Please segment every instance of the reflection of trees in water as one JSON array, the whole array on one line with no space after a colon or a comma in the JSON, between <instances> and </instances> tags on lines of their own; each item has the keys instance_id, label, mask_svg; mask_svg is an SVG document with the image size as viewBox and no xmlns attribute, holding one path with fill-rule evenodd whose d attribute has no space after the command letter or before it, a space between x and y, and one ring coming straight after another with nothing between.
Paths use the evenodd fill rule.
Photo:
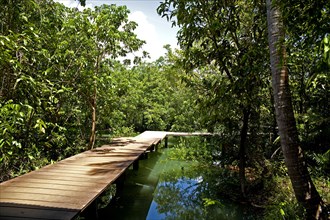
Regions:
<instances>
[{"instance_id":1,"label":"reflection of trees in water","mask_svg":"<svg viewBox=\"0 0 330 220\"><path fill-rule=\"evenodd\" d=\"M173 170L162 175L161 180L155 192L154 201L158 204L157 211L165 215L165 219L245 219L249 219L249 216L243 217L242 213L243 211L240 206L226 202L220 198L217 197L218 193L217 193L219 186L216 181L217 177L210 172L200 169L197 172L195 169L183 170ZM206 201L214 201L208 204Z\"/></svg>"},{"instance_id":2,"label":"reflection of trees in water","mask_svg":"<svg viewBox=\"0 0 330 220\"><path fill-rule=\"evenodd\" d=\"M159 213L163 213L166 215L166 219L203 219L204 213L203 207L203 203L200 189L199 184L196 180L184 178L182 178L175 181L163 182L159 185L155 195L154 199L158 205L157 209Z\"/></svg>"}]
</instances>

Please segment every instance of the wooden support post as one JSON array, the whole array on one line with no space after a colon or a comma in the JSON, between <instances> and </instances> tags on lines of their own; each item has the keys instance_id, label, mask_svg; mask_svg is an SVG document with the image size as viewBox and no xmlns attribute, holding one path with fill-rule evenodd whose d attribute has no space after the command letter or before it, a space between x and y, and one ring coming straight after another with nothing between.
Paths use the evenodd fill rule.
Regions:
<instances>
[{"instance_id":1,"label":"wooden support post","mask_svg":"<svg viewBox=\"0 0 330 220\"><path fill-rule=\"evenodd\" d=\"M161 144L162 140L159 140L157 143L152 145L152 151L150 152L157 151L159 145Z\"/></svg>"},{"instance_id":2,"label":"wooden support post","mask_svg":"<svg viewBox=\"0 0 330 220\"><path fill-rule=\"evenodd\" d=\"M148 159L148 153L146 152L142 154L142 159Z\"/></svg>"},{"instance_id":3,"label":"wooden support post","mask_svg":"<svg viewBox=\"0 0 330 220\"><path fill-rule=\"evenodd\" d=\"M124 188L124 184L126 177L126 172L123 173L118 177L114 183L115 183L116 187L115 199L116 198L117 198L121 196Z\"/></svg>"},{"instance_id":4,"label":"wooden support post","mask_svg":"<svg viewBox=\"0 0 330 220\"><path fill-rule=\"evenodd\" d=\"M96 198L92 203L88 205L88 206L81 214L82 217L84 217L84 219L91 220L95 220L93 219L97 220L98 218L98 203Z\"/></svg>"},{"instance_id":5,"label":"wooden support post","mask_svg":"<svg viewBox=\"0 0 330 220\"><path fill-rule=\"evenodd\" d=\"M169 147L168 146L168 137L166 135L165 140L165 148Z\"/></svg>"},{"instance_id":6,"label":"wooden support post","mask_svg":"<svg viewBox=\"0 0 330 220\"><path fill-rule=\"evenodd\" d=\"M138 170L139 168L139 159L137 159L137 160L133 162L133 170Z\"/></svg>"}]
</instances>

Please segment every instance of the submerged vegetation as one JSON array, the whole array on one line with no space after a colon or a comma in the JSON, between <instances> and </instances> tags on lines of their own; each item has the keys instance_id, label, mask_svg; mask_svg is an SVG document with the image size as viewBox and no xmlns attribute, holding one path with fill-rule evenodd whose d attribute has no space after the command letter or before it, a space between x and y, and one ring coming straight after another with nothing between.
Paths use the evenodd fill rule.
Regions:
<instances>
[{"instance_id":1,"label":"submerged vegetation","mask_svg":"<svg viewBox=\"0 0 330 220\"><path fill-rule=\"evenodd\" d=\"M330 151L329 146L330 126L329 109L330 85L329 15L330 1L272 1L274 5L268 4L268 22L266 1L210 1L170 0L162 1L157 12L179 27L178 38L181 49L176 51L166 45L167 54L153 62L144 62L144 56L126 60L126 55L140 49L144 42L133 33L137 24L128 20L129 11L125 6L107 5L81 11L47 0L2 0L0 15L0 179L1 182L99 145L109 137L131 136L146 130L190 131L206 131L216 133L216 137L204 141L197 138L182 139L170 157L194 161L201 167L207 168L210 179L202 179L215 189L216 194L207 196L200 202L208 208L218 204L218 196L223 195L232 200L263 210L265 219L282 219L327 218L327 206L330 201ZM267 28L271 31L277 29L277 24L285 31L279 31L277 39L268 38ZM269 57L270 47L273 51L272 56L278 55L277 64L271 63ZM310 184L311 191L306 191L306 187L297 187L296 181ZM278 77L281 72L286 83L279 87ZM275 12L281 14L281 20L277 23L272 16ZM294 179L296 171L302 172L298 179ZM314 198L310 200L301 193L306 193ZM322 210L320 215L315 213L315 209ZM276 94L287 94L284 98ZM293 106L285 110L283 106ZM284 49L279 54L278 48Z\"/></svg>"}]
</instances>

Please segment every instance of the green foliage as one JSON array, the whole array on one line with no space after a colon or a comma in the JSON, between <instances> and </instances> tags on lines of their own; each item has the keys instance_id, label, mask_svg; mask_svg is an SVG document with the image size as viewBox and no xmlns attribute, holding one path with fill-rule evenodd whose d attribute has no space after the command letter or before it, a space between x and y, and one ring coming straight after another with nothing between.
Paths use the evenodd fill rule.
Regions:
<instances>
[{"instance_id":1,"label":"green foliage","mask_svg":"<svg viewBox=\"0 0 330 220\"><path fill-rule=\"evenodd\" d=\"M171 151L171 155L169 155L170 158L176 160L181 160L194 161L207 164L211 162L212 162L212 152L210 144L206 142L203 138L197 137L180 137L177 144L174 145L174 150Z\"/></svg>"},{"instance_id":2,"label":"green foliage","mask_svg":"<svg viewBox=\"0 0 330 220\"><path fill-rule=\"evenodd\" d=\"M329 33L329 21L328 16L330 8L329 1L295 1L277 1L283 13L283 17L286 28L286 45L288 49L288 66L290 73L290 78L294 109L301 141L304 150L322 154L328 149L329 143L327 136L329 136L329 110L328 106L329 88L329 67L327 57L327 41Z\"/></svg>"},{"instance_id":3,"label":"green foliage","mask_svg":"<svg viewBox=\"0 0 330 220\"><path fill-rule=\"evenodd\" d=\"M223 205L218 201L213 199L207 198L203 198L203 202L205 203L203 203L205 207L216 205Z\"/></svg>"},{"instance_id":4,"label":"green foliage","mask_svg":"<svg viewBox=\"0 0 330 220\"><path fill-rule=\"evenodd\" d=\"M329 36L325 36L322 43L324 48L324 55L323 53L324 60L328 65L330 68L330 36L328 35Z\"/></svg>"},{"instance_id":5,"label":"green foliage","mask_svg":"<svg viewBox=\"0 0 330 220\"><path fill-rule=\"evenodd\" d=\"M294 194L288 177L276 177L265 182L265 191L271 192L271 196L269 196L267 204L265 211L264 219L270 220L281 219L304 219L304 210L302 206L300 206L294 198Z\"/></svg>"},{"instance_id":6,"label":"green foliage","mask_svg":"<svg viewBox=\"0 0 330 220\"><path fill-rule=\"evenodd\" d=\"M305 156L307 157L310 164L311 164L310 168L312 172L312 174L315 178L320 177L321 177L325 180L330 181L328 174L330 171L330 148L329 150L322 154L318 153L309 153Z\"/></svg>"},{"instance_id":7,"label":"green foliage","mask_svg":"<svg viewBox=\"0 0 330 220\"><path fill-rule=\"evenodd\" d=\"M100 196L98 200L97 209L101 209L106 208L109 204L110 201L115 197L116 191L116 185L110 185Z\"/></svg>"},{"instance_id":8,"label":"green foliage","mask_svg":"<svg viewBox=\"0 0 330 220\"><path fill-rule=\"evenodd\" d=\"M182 68L175 65L175 57L170 49L167 58L161 58L153 63L141 63L131 68L128 68L120 64L115 64L111 75L106 78L103 89L99 91L101 98L99 102L99 122L102 130L107 129L114 133L119 134L122 127L131 128L137 132L142 132L146 130L180 130L191 131L200 129L199 123L190 123L194 120L196 114L194 101L191 98L191 90L185 87L185 85L181 80Z\"/></svg>"},{"instance_id":9,"label":"green foliage","mask_svg":"<svg viewBox=\"0 0 330 220\"><path fill-rule=\"evenodd\" d=\"M268 60L264 58L268 55L267 47L266 18L260 14L265 13L265 2L257 1L246 3L246 1L231 1L227 2L221 1L196 1L182 0L178 1L166 0L159 6L158 13L179 26L178 39L182 50L181 64L190 76L185 77L185 82L197 93L195 98L199 116L199 122L209 131L219 133L226 139L222 144L223 149L230 147L227 151L248 153L249 162L262 161L264 156L263 146L272 142L257 135L261 133L267 135L275 130L272 105L269 90ZM264 108L268 111L260 111ZM274 128L271 132L268 128ZM230 156L235 157L233 152Z\"/></svg>"},{"instance_id":10,"label":"green foliage","mask_svg":"<svg viewBox=\"0 0 330 220\"><path fill-rule=\"evenodd\" d=\"M35 144L29 144L28 142L33 140L39 134L44 132L45 124L41 119L33 120L34 111L32 107L28 105L14 104L13 101L9 101L3 104L0 104L0 130L2 131L0 135L0 170L2 174L0 181L4 180L13 175L17 175L25 172L31 169L34 169L48 162L46 158L36 163L35 159L40 157L41 152Z\"/></svg>"},{"instance_id":11,"label":"green foliage","mask_svg":"<svg viewBox=\"0 0 330 220\"><path fill-rule=\"evenodd\" d=\"M3 52L0 56L1 86L0 95L1 113L1 161L2 179L8 179L12 173L15 175L22 170L28 171L34 169L43 164L43 160L47 161L58 160L81 151L85 148L85 141L89 135L88 124L90 124L90 107L96 87L104 89L106 79L112 71L112 66L115 58L138 49L144 41L137 39L133 31L136 27L135 22L129 22L127 18L128 11L126 7L106 6L101 6L93 10L89 9L81 12L75 9L67 8L60 4L49 1L30 1L13 1L9 4L1 1L1 19L0 48ZM108 100L108 94L99 97ZM128 133L127 129L122 131Z\"/></svg>"}]
</instances>

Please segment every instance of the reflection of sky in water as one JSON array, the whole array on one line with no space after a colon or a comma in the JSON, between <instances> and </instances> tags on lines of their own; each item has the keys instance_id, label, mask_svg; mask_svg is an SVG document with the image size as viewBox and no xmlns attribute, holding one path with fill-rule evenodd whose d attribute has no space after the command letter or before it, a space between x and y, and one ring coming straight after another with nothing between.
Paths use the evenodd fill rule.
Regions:
<instances>
[{"instance_id":1,"label":"reflection of sky in water","mask_svg":"<svg viewBox=\"0 0 330 220\"><path fill-rule=\"evenodd\" d=\"M154 201L152 201L152 203L149 209L148 214L146 219L149 220L154 220L165 219L166 215L162 213L159 213L157 210L157 208L158 204Z\"/></svg>"},{"instance_id":2,"label":"reflection of sky in water","mask_svg":"<svg viewBox=\"0 0 330 220\"><path fill-rule=\"evenodd\" d=\"M156 192L158 192L155 196L155 197L159 196L160 193L165 193L162 189L166 188L179 190L179 198L181 197L183 200L179 201L176 201L176 206L178 206L182 208L182 209L193 208L191 207L187 207L187 203L185 205L184 198L188 198L194 200L198 200L199 193L198 195L197 191L198 183L202 182L203 178L202 177L198 177L195 179L191 179L184 177L181 178L177 179L176 178L175 182L164 182L158 183ZM174 210L168 211L164 213L159 212L160 208L158 203L154 200L153 200L148 212L147 218L145 219L150 220L155 220L166 219L166 217L171 216L173 217L177 215ZM200 208L196 203L197 207L194 207L196 212Z\"/></svg>"}]
</instances>

